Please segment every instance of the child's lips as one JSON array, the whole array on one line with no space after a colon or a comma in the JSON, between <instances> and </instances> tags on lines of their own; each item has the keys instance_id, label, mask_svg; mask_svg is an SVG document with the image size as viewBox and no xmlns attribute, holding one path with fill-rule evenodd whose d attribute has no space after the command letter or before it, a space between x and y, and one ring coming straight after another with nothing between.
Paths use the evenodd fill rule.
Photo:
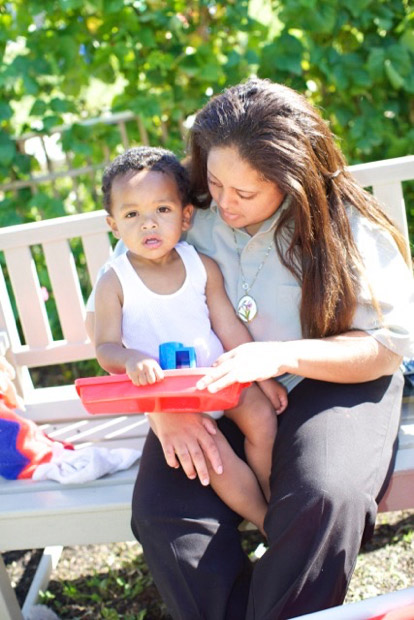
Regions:
<instances>
[{"instance_id":1,"label":"child's lips","mask_svg":"<svg viewBox=\"0 0 414 620\"><path fill-rule=\"evenodd\" d=\"M151 236L143 239L143 245L146 247L158 247L160 246L162 241L161 240L160 238L152 236Z\"/></svg>"}]
</instances>

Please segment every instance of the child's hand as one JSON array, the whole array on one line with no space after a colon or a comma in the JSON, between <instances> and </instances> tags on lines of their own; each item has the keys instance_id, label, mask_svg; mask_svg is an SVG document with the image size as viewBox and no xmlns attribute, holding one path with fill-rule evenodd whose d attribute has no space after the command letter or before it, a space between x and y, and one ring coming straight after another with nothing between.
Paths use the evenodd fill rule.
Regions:
<instances>
[{"instance_id":1,"label":"child's hand","mask_svg":"<svg viewBox=\"0 0 414 620\"><path fill-rule=\"evenodd\" d=\"M273 379L270 379L258 382L258 385L270 401L275 409L276 415L282 413L286 408L288 403L287 392L286 388L282 384L277 381Z\"/></svg>"},{"instance_id":2,"label":"child's hand","mask_svg":"<svg viewBox=\"0 0 414 620\"><path fill-rule=\"evenodd\" d=\"M137 360L132 358L126 362L125 367L126 372L133 384L140 386L156 383L164 378L164 373L159 364L156 360L148 358L141 360Z\"/></svg>"}]
</instances>

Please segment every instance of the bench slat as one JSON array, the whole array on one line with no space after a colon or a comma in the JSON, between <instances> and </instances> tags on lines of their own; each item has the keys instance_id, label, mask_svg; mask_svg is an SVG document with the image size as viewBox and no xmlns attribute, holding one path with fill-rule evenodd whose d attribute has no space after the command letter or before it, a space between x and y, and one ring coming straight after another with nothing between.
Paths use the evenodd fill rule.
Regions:
<instances>
[{"instance_id":1,"label":"bench slat","mask_svg":"<svg viewBox=\"0 0 414 620\"><path fill-rule=\"evenodd\" d=\"M130 479L126 479L126 483L116 484L116 473L111 477L111 485L96 485L88 484L72 487L56 483L47 490L39 491L28 489L23 493L9 494L4 495L4 501L7 506L7 515L0 511L0 548L3 552L14 549L38 548L58 544L65 545L94 544L134 540L130 528L132 486Z\"/></svg>"},{"instance_id":2,"label":"bench slat","mask_svg":"<svg viewBox=\"0 0 414 620\"><path fill-rule=\"evenodd\" d=\"M70 343L65 340L57 340L52 342L45 346L31 347L26 345L18 346L14 349L14 356L16 361L19 366L26 366L30 368L71 362L94 358L94 349L90 341L85 339L84 341ZM26 398L31 398L28 394Z\"/></svg>"},{"instance_id":3,"label":"bench slat","mask_svg":"<svg viewBox=\"0 0 414 620\"><path fill-rule=\"evenodd\" d=\"M84 321L85 319L85 309L77 272L73 255L70 248L69 243L65 240L49 241L43 245L44 252L47 266L58 311L61 326L64 337L69 343L85 342L87 338Z\"/></svg>"},{"instance_id":4,"label":"bench slat","mask_svg":"<svg viewBox=\"0 0 414 620\"><path fill-rule=\"evenodd\" d=\"M407 250L409 250L408 233L408 228L405 203L401 183L395 181L394 183L378 184L373 185L373 193L383 206L384 210L397 226L404 235L406 239Z\"/></svg>"},{"instance_id":5,"label":"bench slat","mask_svg":"<svg viewBox=\"0 0 414 620\"><path fill-rule=\"evenodd\" d=\"M40 426L41 429L52 439L69 442L75 444L86 441L91 441L96 442L105 440L133 438L142 437L146 435L148 430L148 422L146 417L142 415L108 416L97 419L89 419L69 421L65 423L53 423Z\"/></svg>"},{"instance_id":6,"label":"bench slat","mask_svg":"<svg viewBox=\"0 0 414 620\"><path fill-rule=\"evenodd\" d=\"M349 169L356 178L360 184L366 187L378 183L399 182L408 181L414 179L414 156L410 155L406 156L349 166Z\"/></svg>"},{"instance_id":7,"label":"bench slat","mask_svg":"<svg viewBox=\"0 0 414 620\"><path fill-rule=\"evenodd\" d=\"M30 347L39 347L49 345L52 340L52 336L46 311L41 289L34 262L29 246L21 247L11 248L5 252L7 266L26 341Z\"/></svg>"},{"instance_id":8,"label":"bench slat","mask_svg":"<svg viewBox=\"0 0 414 620\"><path fill-rule=\"evenodd\" d=\"M13 496L17 494L23 494L30 493L34 494L59 490L63 492L67 490L75 491L78 488L91 488L110 487L113 485L127 485L134 482L139 468L139 459L132 467L127 470L119 471L109 476L105 476L96 480L87 483L63 485L55 481L48 480L34 481L29 479L23 480L5 480L0 477L0 491L4 497ZM0 520L6 520L7 509L3 506L0 506ZM21 504L23 510L24 499L16 500L16 505ZM140 445L139 449L143 448Z\"/></svg>"},{"instance_id":9,"label":"bench slat","mask_svg":"<svg viewBox=\"0 0 414 620\"><path fill-rule=\"evenodd\" d=\"M6 284L5 278L2 269L0 269L0 332L4 340L7 340L7 350L10 346L13 350L20 346L20 339L17 328L9 295ZM2 347L1 355L6 355L6 349Z\"/></svg>"},{"instance_id":10,"label":"bench slat","mask_svg":"<svg viewBox=\"0 0 414 620\"><path fill-rule=\"evenodd\" d=\"M84 236L89 234L108 233L108 228L104 216L105 212L101 209L93 212L66 216L50 219L32 223L28 223L11 226L0 229L0 250L4 250L21 246L26 247L30 245L41 244L62 239L67 239Z\"/></svg>"},{"instance_id":11,"label":"bench slat","mask_svg":"<svg viewBox=\"0 0 414 620\"><path fill-rule=\"evenodd\" d=\"M82 235L82 241L89 275L91 283L94 285L97 279L97 276L100 269L110 257L111 251L111 247L107 231L104 233L100 233L87 235Z\"/></svg>"}]
</instances>

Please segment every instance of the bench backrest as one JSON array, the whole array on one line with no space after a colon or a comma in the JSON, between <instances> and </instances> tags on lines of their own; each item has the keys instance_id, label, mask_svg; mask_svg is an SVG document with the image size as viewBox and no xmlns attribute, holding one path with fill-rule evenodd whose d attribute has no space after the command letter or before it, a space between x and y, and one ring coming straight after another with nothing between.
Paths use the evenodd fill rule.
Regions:
<instances>
[{"instance_id":1,"label":"bench backrest","mask_svg":"<svg viewBox=\"0 0 414 620\"><path fill-rule=\"evenodd\" d=\"M22 395L26 400L32 394L34 387L27 369L94 358L94 350L87 337L84 325L86 292L82 293L78 274L86 275L88 291L95 281L98 270L111 254L111 248L104 210L9 227L0 230L0 251L4 252L5 266L0 273L0 332L5 331L10 344L9 359L16 368L18 385ZM408 232L402 182L414 179L414 156L393 159L350 167L361 185L372 188L373 192L383 204L385 210L405 235L408 243ZM43 254L50 284L47 293L55 301L62 333L57 336L51 333L44 288L33 257L35 248L38 255ZM86 264L76 264L71 244L81 239Z\"/></svg>"}]
</instances>

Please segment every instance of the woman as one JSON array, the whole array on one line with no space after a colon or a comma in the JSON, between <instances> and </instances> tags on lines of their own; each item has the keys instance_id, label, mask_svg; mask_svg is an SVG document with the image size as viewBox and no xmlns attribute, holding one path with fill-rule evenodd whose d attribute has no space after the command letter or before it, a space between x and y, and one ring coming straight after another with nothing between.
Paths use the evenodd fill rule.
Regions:
<instances>
[{"instance_id":1,"label":"woman","mask_svg":"<svg viewBox=\"0 0 414 620\"><path fill-rule=\"evenodd\" d=\"M412 315L413 293L412 275L402 256L404 245L400 234L380 210L373 197L363 191L345 169L345 163L326 124L303 97L289 88L254 78L215 97L197 114L190 138L191 176L198 209L187 240L219 263L230 299L256 341L222 355L209 378L199 385L214 391L235 381L254 381L277 376L289 390L289 406L279 418L279 429L273 452L270 501L265 526L269 549L253 568L240 546L239 519L212 491L188 477L205 476L210 466L219 471L220 457L213 437L202 426L198 414L150 414L151 431L146 442L133 499L132 529L142 544L149 568L174 619L286 619L342 603L362 540L372 532L378 501L391 472L400 412L402 377L398 369L402 356L413 352ZM231 422L223 418L217 422L237 452L242 453L242 437ZM164 455L173 452L179 457L181 469L168 469Z\"/></svg>"}]
</instances>

